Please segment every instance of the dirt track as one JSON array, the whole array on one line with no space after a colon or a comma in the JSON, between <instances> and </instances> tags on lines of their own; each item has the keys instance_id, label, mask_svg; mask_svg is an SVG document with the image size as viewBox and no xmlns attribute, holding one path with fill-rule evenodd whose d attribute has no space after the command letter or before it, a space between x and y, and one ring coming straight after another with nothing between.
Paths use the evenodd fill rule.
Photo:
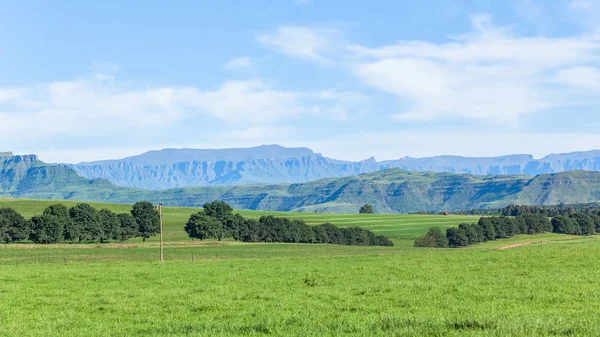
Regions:
<instances>
[{"instance_id":1,"label":"dirt track","mask_svg":"<svg viewBox=\"0 0 600 337\"><path fill-rule=\"evenodd\" d=\"M535 243L540 243L545 241L531 241L529 242L525 242L519 243L503 246L497 249L502 250L509 249L518 247Z\"/></svg>"}]
</instances>

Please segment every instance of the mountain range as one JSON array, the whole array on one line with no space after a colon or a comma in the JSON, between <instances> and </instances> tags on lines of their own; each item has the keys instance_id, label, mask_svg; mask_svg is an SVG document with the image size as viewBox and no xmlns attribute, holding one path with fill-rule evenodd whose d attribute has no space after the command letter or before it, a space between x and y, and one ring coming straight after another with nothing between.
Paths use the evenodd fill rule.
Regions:
<instances>
[{"instance_id":1,"label":"mountain range","mask_svg":"<svg viewBox=\"0 0 600 337\"><path fill-rule=\"evenodd\" d=\"M326 178L304 183L265 184L257 185L187 187L155 190L118 186L105 179L89 179L79 176L75 170L68 165L53 165L42 162L34 155L17 156L4 152L0 157L0 197L83 200L128 203L144 200L175 206L201 206L205 201L224 200L237 209L288 211L356 213L362 204L370 202L378 213L401 213L423 211L452 211L476 208L500 207L512 204L547 205L594 202L600 200L600 172L576 171L540 175L533 177L525 175L479 175L448 173L414 172L396 168L341 178Z\"/></svg>"},{"instance_id":2,"label":"mountain range","mask_svg":"<svg viewBox=\"0 0 600 337\"><path fill-rule=\"evenodd\" d=\"M377 162L374 158L361 161L344 161L328 158L307 148L287 148L276 145L265 145L251 148L212 150L186 149L167 149L147 152L141 155L120 159L74 164L68 165L80 175L89 179L105 179L121 186L155 189L196 186L295 183L303 183L325 178L335 178L352 176L394 168L417 172L438 172L461 173L476 175L511 175L520 174L532 176L576 170L600 171L600 151L578 152L562 154L552 154L540 159L534 159L532 155L521 154L495 157L479 157L441 156L425 158L417 158L405 157L400 159Z\"/></svg>"}]
</instances>

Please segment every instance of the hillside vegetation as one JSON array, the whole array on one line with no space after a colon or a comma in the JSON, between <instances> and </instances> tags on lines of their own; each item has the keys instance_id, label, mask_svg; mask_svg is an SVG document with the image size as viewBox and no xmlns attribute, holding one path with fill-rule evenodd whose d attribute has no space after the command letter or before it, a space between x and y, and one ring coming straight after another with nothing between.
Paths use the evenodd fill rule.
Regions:
<instances>
[{"instance_id":1,"label":"hillside vegetation","mask_svg":"<svg viewBox=\"0 0 600 337\"><path fill-rule=\"evenodd\" d=\"M438 212L491 207L501 207L511 204L539 205L570 204L600 201L600 172L575 171L532 177L519 175L479 176L450 173L411 172L398 169L392 169L350 177L325 179L299 184L189 187L156 191L116 186L105 180L89 180L79 176L66 165L47 165L33 156L0 157L0 196L26 198L79 200L130 203L140 200L159 201L171 206L200 206L206 201L223 200L237 209L280 211L330 212L337 213L356 213L364 203L372 204L377 213L402 213L424 211Z\"/></svg>"}]
</instances>

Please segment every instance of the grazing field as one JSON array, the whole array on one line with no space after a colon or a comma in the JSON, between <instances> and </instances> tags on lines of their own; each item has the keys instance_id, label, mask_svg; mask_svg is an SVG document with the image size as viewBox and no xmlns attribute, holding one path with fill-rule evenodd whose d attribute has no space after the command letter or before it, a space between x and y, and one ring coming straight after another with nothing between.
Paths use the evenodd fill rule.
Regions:
<instances>
[{"instance_id":1,"label":"grazing field","mask_svg":"<svg viewBox=\"0 0 600 337\"><path fill-rule=\"evenodd\" d=\"M478 218L410 215L341 215L284 213L289 217L302 217L309 223L331 222L340 226L359 225L390 236L397 243L395 247L368 247L297 244L248 244L231 242L202 242L186 240L181 227L193 209L167 208L164 215L168 236L165 263L156 262L158 251L156 241L81 245L62 244L45 246L28 244L0 245L0 336L299 336L600 336L600 294L597 290L597 281L600 277L600 236L578 237L554 234L525 235L476 245L463 249L422 249L411 247L412 240L433 225L452 226L464 221L473 222ZM0 207L10 206L28 216L41 212L50 201L0 200ZM93 204L97 209L105 206L124 213L130 206ZM266 213L243 211L244 216L257 217Z\"/></svg>"}]
</instances>

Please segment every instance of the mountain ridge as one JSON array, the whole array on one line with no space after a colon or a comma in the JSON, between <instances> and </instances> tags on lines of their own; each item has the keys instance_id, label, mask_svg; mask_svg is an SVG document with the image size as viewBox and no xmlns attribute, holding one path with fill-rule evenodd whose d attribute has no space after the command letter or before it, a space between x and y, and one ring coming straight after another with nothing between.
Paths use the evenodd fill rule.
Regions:
<instances>
[{"instance_id":1,"label":"mountain ridge","mask_svg":"<svg viewBox=\"0 0 600 337\"><path fill-rule=\"evenodd\" d=\"M575 170L600 171L600 150L552 154L536 160L531 154L517 154L494 157L467 157L448 155L421 158L405 157L394 160L378 161L373 157L360 161L347 161L328 158L305 147L288 148L277 145L264 145L258 147L231 149L166 149L149 151L140 155L120 159L91 162L68 165L80 175L89 179L104 178L120 186L154 189L200 186L223 185L229 186L251 184L301 183L323 178L351 176L394 168L418 172L448 172L478 175L523 174L531 176Z\"/></svg>"}]
</instances>

